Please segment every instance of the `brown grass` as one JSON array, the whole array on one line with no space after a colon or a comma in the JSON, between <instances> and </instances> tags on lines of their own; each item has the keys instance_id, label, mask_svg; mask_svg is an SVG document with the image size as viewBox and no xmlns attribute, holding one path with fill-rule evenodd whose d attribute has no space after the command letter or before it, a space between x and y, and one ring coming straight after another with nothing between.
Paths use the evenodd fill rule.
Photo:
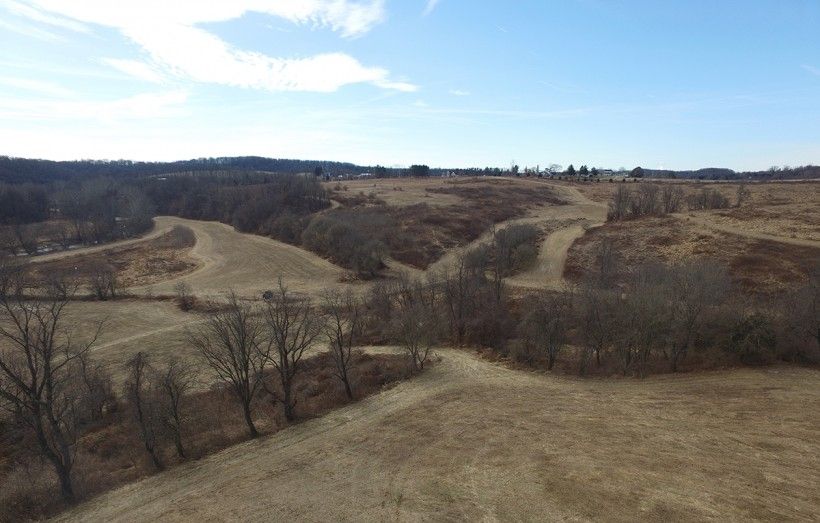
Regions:
<instances>
[{"instance_id":1,"label":"brown grass","mask_svg":"<svg viewBox=\"0 0 820 523\"><path fill-rule=\"evenodd\" d=\"M252 444L245 444L104 495L64 515L66 520L249 520L493 520L523 521L536 520L811 520L816 516L820 501L817 485L820 480L820 411L812 407L820 400L820 373L810 369L779 367L633 379L579 380L511 370L481 360L464 351L440 350L441 361L422 375L384 393Z\"/></svg>"},{"instance_id":2,"label":"brown grass","mask_svg":"<svg viewBox=\"0 0 820 523\"><path fill-rule=\"evenodd\" d=\"M809 272L820 257L820 249L751 238L738 235L703 229L692 223L672 217L646 218L622 222L611 222L589 231L572 245L569 252L564 274L570 280L577 281L595 266L594 261L598 246L605 240L612 242L620 257L620 277L624 279L631 267L648 262L672 263L695 257L707 257L726 263L734 282L743 290L758 293L776 292L805 281Z\"/></svg>"},{"instance_id":3,"label":"brown grass","mask_svg":"<svg viewBox=\"0 0 820 523\"><path fill-rule=\"evenodd\" d=\"M388 197L390 184L396 184L397 180L380 180L372 183L374 187L382 186L382 192L371 191L373 197L363 199L346 197L343 190L332 197L350 207L329 211L338 215L345 215L366 227L372 223L372 234L380 238L388 246L391 256L398 261L417 268L425 269L451 249L463 246L477 239L494 225L521 216L538 207L562 205L567 203L547 184L522 184L518 180L500 179L468 179L457 180L441 179L408 183L416 199L414 204L404 198L397 200Z\"/></svg>"},{"instance_id":4,"label":"brown grass","mask_svg":"<svg viewBox=\"0 0 820 523\"><path fill-rule=\"evenodd\" d=\"M157 238L120 247L48 261L31 265L35 277L58 273L84 278L92 272L95 266L104 265L112 267L116 272L119 285L126 287L141 285L147 285L183 275L196 269L197 263L188 256L196 241L194 234L189 228L178 225Z\"/></svg>"}]
</instances>

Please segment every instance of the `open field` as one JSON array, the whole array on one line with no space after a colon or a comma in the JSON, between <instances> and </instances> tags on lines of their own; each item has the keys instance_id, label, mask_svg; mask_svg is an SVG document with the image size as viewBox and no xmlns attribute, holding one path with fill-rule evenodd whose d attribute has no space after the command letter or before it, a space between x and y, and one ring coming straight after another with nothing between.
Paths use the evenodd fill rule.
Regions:
<instances>
[{"instance_id":1,"label":"open field","mask_svg":"<svg viewBox=\"0 0 820 523\"><path fill-rule=\"evenodd\" d=\"M61 515L61 519L82 521L215 520L661 520L811 520L820 510L820 380L817 369L779 366L651 377L641 380L611 377L584 380L512 369L476 356L469 350L440 348L436 365L414 380L260 440L244 443L101 495ZM815 196L799 184L750 185L751 195L744 207L606 223L606 204L615 184L571 184L530 178L487 182L523 206L494 225L532 224L544 234L534 266L506 280L520 291L559 289L593 267L595 248L604 238L616 243L625 269L647 260L673 261L705 255L725 261L739 287L758 293L774 292L804 281L811 264L819 259ZM140 350L163 362L172 355L202 365L186 338L186 329L196 329L204 314L181 311L170 297L177 282L185 281L199 299L222 299L228 289L255 301L282 276L290 289L317 299L326 288L368 292L373 282L352 281L345 270L304 249L263 237L241 233L226 224L159 216L152 231L139 240L38 257L33 266L40 270L69 267L83 260L130 260L124 271L131 299L71 302L65 319L78 341L104 319L106 324L91 356L108 368L118 390L125 379L123 364ZM484 180L388 180L347 181L348 193L366 191L364 199L342 200L334 209L384 207L389 212L406 212L422 200L435 216L451 217L468 208L467 219L492 202L470 190L484 187ZM402 270L419 277L445 268L461 254L492 237L489 228L456 240L434 239L442 254L424 269L389 259L385 279ZM140 279L137 260L157 254L167 235L185 228L196 241L158 257L188 262L185 270L150 269L152 280ZM441 230L450 235L461 229L445 220ZM395 353L395 347L376 347L369 351ZM721 185L730 197L737 188ZM211 385L203 378L197 390Z\"/></svg>"},{"instance_id":2,"label":"open field","mask_svg":"<svg viewBox=\"0 0 820 523\"><path fill-rule=\"evenodd\" d=\"M210 297L216 297L231 289L242 296L257 297L265 290L274 286L279 276L283 277L291 290L302 293L317 294L323 289L338 285L343 275L343 270L307 251L275 240L255 235L239 233L230 226L216 222L204 222L173 217L161 217L156 219L158 229L171 225L182 225L192 230L196 237L196 244L189 254L199 263L198 269L189 274L151 286L150 290L155 294L173 294L173 285L180 280L190 284L195 294ZM149 290L146 286L133 290L144 293Z\"/></svg>"},{"instance_id":3,"label":"open field","mask_svg":"<svg viewBox=\"0 0 820 523\"><path fill-rule=\"evenodd\" d=\"M812 407L820 401L820 374L813 370L781 367L633 380L579 380L544 376L506 369L459 350L440 350L441 361L421 377L366 400L259 441L245 443L196 462L105 494L61 516L65 521L240 520L582 520L809 520L816 517L820 499L820 411Z\"/></svg>"},{"instance_id":4,"label":"open field","mask_svg":"<svg viewBox=\"0 0 820 523\"><path fill-rule=\"evenodd\" d=\"M622 279L626 277L630 269L643 263L652 262L674 263L700 256L723 262L729 269L735 283L747 290L757 292L772 292L803 283L820 258L820 245L814 246L807 240L794 243L784 240L762 239L755 234L725 232L709 223L703 224L708 219L702 215L693 216L685 215L678 217L644 218L636 220L608 223L587 233L572 245L565 268L565 276L575 281L595 267L596 254L603 241L610 242L618 253L618 277Z\"/></svg>"}]
</instances>

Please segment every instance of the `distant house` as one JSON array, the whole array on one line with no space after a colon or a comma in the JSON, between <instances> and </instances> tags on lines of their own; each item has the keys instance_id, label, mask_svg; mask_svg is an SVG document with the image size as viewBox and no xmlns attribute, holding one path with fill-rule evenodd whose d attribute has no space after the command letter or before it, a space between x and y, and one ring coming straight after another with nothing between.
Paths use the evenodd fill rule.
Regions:
<instances>
[{"instance_id":1,"label":"distant house","mask_svg":"<svg viewBox=\"0 0 820 523\"><path fill-rule=\"evenodd\" d=\"M358 179L367 179L372 178L374 177L373 173L362 173L357 176Z\"/></svg>"}]
</instances>

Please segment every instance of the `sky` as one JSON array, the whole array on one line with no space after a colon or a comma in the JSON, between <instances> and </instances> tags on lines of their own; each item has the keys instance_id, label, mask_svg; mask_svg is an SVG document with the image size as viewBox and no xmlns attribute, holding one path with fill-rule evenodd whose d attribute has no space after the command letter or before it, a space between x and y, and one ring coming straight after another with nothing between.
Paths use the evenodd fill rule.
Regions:
<instances>
[{"instance_id":1,"label":"sky","mask_svg":"<svg viewBox=\"0 0 820 523\"><path fill-rule=\"evenodd\" d=\"M579 165L679 169L726 167L742 170L820 163L820 1L816 0L553 0L0 0L0 154L32 158L162 160L251 155L401 166L419 163L442 167Z\"/></svg>"}]
</instances>

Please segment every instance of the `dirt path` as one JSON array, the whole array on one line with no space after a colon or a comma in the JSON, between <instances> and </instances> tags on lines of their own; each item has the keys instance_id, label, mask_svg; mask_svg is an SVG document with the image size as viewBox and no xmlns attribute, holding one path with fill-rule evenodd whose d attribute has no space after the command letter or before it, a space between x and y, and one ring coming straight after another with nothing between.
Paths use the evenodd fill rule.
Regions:
<instances>
[{"instance_id":1,"label":"dirt path","mask_svg":"<svg viewBox=\"0 0 820 523\"><path fill-rule=\"evenodd\" d=\"M602 225L606 218L606 205L589 199L576 189L566 185L555 185L559 190L563 198L568 201L568 205L544 209L536 218L540 223L561 222L559 228L550 233L542 244L536 262L530 270L518 274L506 280L512 285L530 288L544 288L557 290L564 284L563 273L568 251L574 242L583 235L588 229Z\"/></svg>"},{"instance_id":2,"label":"dirt path","mask_svg":"<svg viewBox=\"0 0 820 523\"><path fill-rule=\"evenodd\" d=\"M811 369L788 367L660 377L643 380L578 380L510 370L481 360L468 352L440 349L441 361L419 377L363 401L257 441L249 442L103 495L62 516L69 521L181 521L186 520L251 521L586 520L812 519L820 506L820 411L811 407L820 401L820 373Z\"/></svg>"},{"instance_id":3,"label":"dirt path","mask_svg":"<svg viewBox=\"0 0 820 523\"><path fill-rule=\"evenodd\" d=\"M773 235L722 223L718 223L711 219L709 213L689 213L687 214L679 214L673 215L677 218L707 228L721 232L761 240L771 241L799 246L820 248L820 241L800 238L793 238L785 236Z\"/></svg>"},{"instance_id":4,"label":"dirt path","mask_svg":"<svg viewBox=\"0 0 820 523\"><path fill-rule=\"evenodd\" d=\"M64 251L55 252L26 258L29 263L35 263L46 262L75 256L116 249L157 238L170 231L173 225L165 222L159 218L156 218L152 229L145 234L137 237L91 246Z\"/></svg>"},{"instance_id":5,"label":"dirt path","mask_svg":"<svg viewBox=\"0 0 820 523\"><path fill-rule=\"evenodd\" d=\"M151 292L158 294L171 294L177 281L184 281L190 284L195 294L202 296L218 296L230 289L244 296L256 296L275 285L278 277L282 276L289 288L297 292L316 294L324 289L343 285L341 281L344 270L306 250L265 237L237 232L233 227L221 223L190 220L174 217L157 217L157 227L170 227L180 225L190 228L196 236L197 242L190 254L201 264L197 270L180 277L150 287ZM148 292L149 287L133 288L132 292Z\"/></svg>"},{"instance_id":6,"label":"dirt path","mask_svg":"<svg viewBox=\"0 0 820 523\"><path fill-rule=\"evenodd\" d=\"M531 269L507 279L508 283L520 287L558 289L564 284L563 271L569 249L574 241L582 236L589 229L603 224L606 217L606 205L589 199L576 189L567 185L533 180L521 180L521 183L538 184L550 184L568 204L564 205L547 205L533 210L526 216L505 221L495 225L498 229L515 224L532 224L551 231L540 246L538 257ZM452 249L424 271L403 264L394 260L388 260L388 267L394 270L404 272L411 276L419 276L444 269L454 263L460 255L490 240L494 232L486 231L482 236L462 247Z\"/></svg>"}]
</instances>

